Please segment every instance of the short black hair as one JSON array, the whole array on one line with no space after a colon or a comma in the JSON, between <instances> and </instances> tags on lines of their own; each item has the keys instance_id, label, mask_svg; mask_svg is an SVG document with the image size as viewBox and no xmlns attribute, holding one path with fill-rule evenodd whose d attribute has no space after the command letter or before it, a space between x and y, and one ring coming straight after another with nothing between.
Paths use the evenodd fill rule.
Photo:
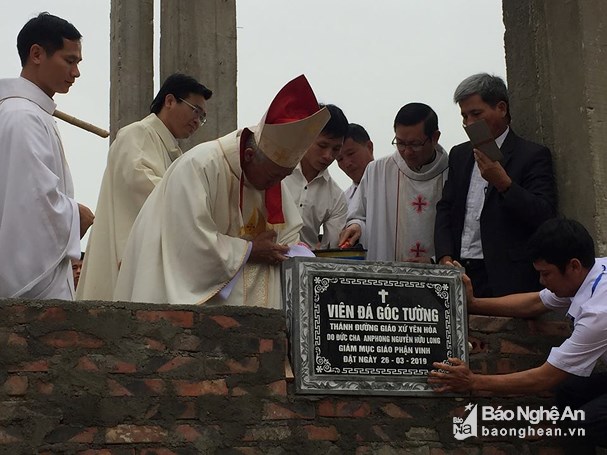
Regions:
<instances>
[{"instance_id":1,"label":"short black hair","mask_svg":"<svg viewBox=\"0 0 607 455\"><path fill-rule=\"evenodd\" d=\"M344 139L344 141L347 139L352 139L353 141L363 145L367 143L370 139L370 137L365 128L358 124L350 123L348 126L348 130Z\"/></svg>"},{"instance_id":2,"label":"short black hair","mask_svg":"<svg viewBox=\"0 0 607 455\"><path fill-rule=\"evenodd\" d=\"M164 104L164 100L168 94L172 94L180 103L180 98L184 99L192 93L203 96L206 101L211 98L213 92L205 86L192 77L181 73L174 73L165 80L156 96L150 106L150 112L156 114L160 113Z\"/></svg>"},{"instance_id":3,"label":"short black hair","mask_svg":"<svg viewBox=\"0 0 607 455\"><path fill-rule=\"evenodd\" d=\"M322 103L318 105L321 108L326 107L331 115L330 119L322 130L320 134L324 134L332 138L345 138L348 131L348 121L345 115L342 110L338 107L332 104L322 104Z\"/></svg>"},{"instance_id":4,"label":"short black hair","mask_svg":"<svg viewBox=\"0 0 607 455\"><path fill-rule=\"evenodd\" d=\"M398 112L394 121L394 128L400 125L409 126L413 126L418 124L423 121L424 123L424 133L427 137L431 137L438 129L438 116L432 108L426 104L414 102L404 105Z\"/></svg>"},{"instance_id":5,"label":"short black hair","mask_svg":"<svg viewBox=\"0 0 607 455\"><path fill-rule=\"evenodd\" d=\"M595 253L594 242L590 234L582 224L575 220L562 217L557 217L545 221L528 240L528 252L532 261L543 260L550 264L556 265L563 274L571 259L577 258L584 267L589 269L595 264Z\"/></svg>"},{"instance_id":6,"label":"short black hair","mask_svg":"<svg viewBox=\"0 0 607 455\"><path fill-rule=\"evenodd\" d=\"M63 39L74 41L79 40L83 37L78 30L69 22L59 17L52 15L47 12L42 12L36 17L29 20L22 28L17 37L17 48L22 67L26 64L31 47L36 44L42 47L49 56L53 54L64 47Z\"/></svg>"}]
</instances>

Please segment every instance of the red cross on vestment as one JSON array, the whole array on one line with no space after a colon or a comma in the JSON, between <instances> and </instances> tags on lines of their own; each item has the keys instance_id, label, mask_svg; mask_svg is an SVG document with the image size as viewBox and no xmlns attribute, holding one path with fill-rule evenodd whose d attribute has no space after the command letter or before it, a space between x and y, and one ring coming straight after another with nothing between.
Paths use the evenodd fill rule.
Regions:
<instances>
[{"instance_id":1,"label":"red cross on vestment","mask_svg":"<svg viewBox=\"0 0 607 455\"><path fill-rule=\"evenodd\" d=\"M427 250L422 247L420 243L421 242L416 242L415 246L414 247L410 249L410 252L414 254L414 257L421 257L423 252L424 254Z\"/></svg>"},{"instance_id":2,"label":"red cross on vestment","mask_svg":"<svg viewBox=\"0 0 607 455\"><path fill-rule=\"evenodd\" d=\"M417 213L421 213L424 209L424 207L428 206L428 202L424 200L423 196L418 194L417 198L412 201L411 204L415 209Z\"/></svg>"}]
</instances>

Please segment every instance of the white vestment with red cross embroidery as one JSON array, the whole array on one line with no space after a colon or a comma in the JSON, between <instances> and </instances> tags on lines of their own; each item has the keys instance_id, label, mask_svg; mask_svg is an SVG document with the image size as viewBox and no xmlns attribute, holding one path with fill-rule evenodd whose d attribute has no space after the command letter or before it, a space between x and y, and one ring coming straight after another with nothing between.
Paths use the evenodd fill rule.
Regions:
<instances>
[{"instance_id":1,"label":"white vestment with red cross embroidery","mask_svg":"<svg viewBox=\"0 0 607 455\"><path fill-rule=\"evenodd\" d=\"M361 226L362 233L361 242L367 250L367 259L382 261L404 261L410 258L421 257L434 257L434 225L436 210L436 204L442 196L442 189L447 177L448 163L448 155L441 146L437 144L435 160L421 168L420 172L411 171L397 150L391 155L372 162L368 166L351 203L348 216L348 224L356 223Z\"/></svg>"}]
</instances>

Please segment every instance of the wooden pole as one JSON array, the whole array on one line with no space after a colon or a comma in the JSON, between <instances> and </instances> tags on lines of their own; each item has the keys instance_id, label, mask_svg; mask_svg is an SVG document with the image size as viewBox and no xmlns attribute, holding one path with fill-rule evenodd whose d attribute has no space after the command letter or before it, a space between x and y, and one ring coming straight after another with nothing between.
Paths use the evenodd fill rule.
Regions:
<instances>
[{"instance_id":1,"label":"wooden pole","mask_svg":"<svg viewBox=\"0 0 607 455\"><path fill-rule=\"evenodd\" d=\"M109 132L103 129L84 121L60 111L54 110L53 116L73 125L95 134L103 138L107 138L109 136Z\"/></svg>"}]
</instances>

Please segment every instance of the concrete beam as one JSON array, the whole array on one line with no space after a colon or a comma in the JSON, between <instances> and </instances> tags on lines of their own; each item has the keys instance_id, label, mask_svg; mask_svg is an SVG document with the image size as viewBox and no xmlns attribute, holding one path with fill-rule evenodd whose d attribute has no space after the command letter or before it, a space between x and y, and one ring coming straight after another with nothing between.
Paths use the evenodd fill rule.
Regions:
<instances>
[{"instance_id":1,"label":"concrete beam","mask_svg":"<svg viewBox=\"0 0 607 455\"><path fill-rule=\"evenodd\" d=\"M149 114L149 107L154 95L153 76L153 0L112 0L111 4L110 21L111 46L110 59L110 139L113 140L118 130L126 125L139 120Z\"/></svg>"},{"instance_id":2,"label":"concrete beam","mask_svg":"<svg viewBox=\"0 0 607 455\"><path fill-rule=\"evenodd\" d=\"M217 138L230 132L237 128L236 66L237 62L236 33L236 9L235 0L161 0L160 76L162 81L174 72L182 72L194 77L213 91L213 96L207 104L208 114L208 121L193 137L181 143L182 148L186 150L199 143Z\"/></svg>"},{"instance_id":3,"label":"concrete beam","mask_svg":"<svg viewBox=\"0 0 607 455\"><path fill-rule=\"evenodd\" d=\"M525 137L548 145L553 153L559 192L559 204L561 213L582 222L595 238L599 255L607 255L607 154L604 149L607 141L607 66L599 63L605 61L607 46L607 4L602 0L573 0L556 4L551 0L531 0L527 2L503 1L507 72L514 129Z\"/></svg>"}]
</instances>

